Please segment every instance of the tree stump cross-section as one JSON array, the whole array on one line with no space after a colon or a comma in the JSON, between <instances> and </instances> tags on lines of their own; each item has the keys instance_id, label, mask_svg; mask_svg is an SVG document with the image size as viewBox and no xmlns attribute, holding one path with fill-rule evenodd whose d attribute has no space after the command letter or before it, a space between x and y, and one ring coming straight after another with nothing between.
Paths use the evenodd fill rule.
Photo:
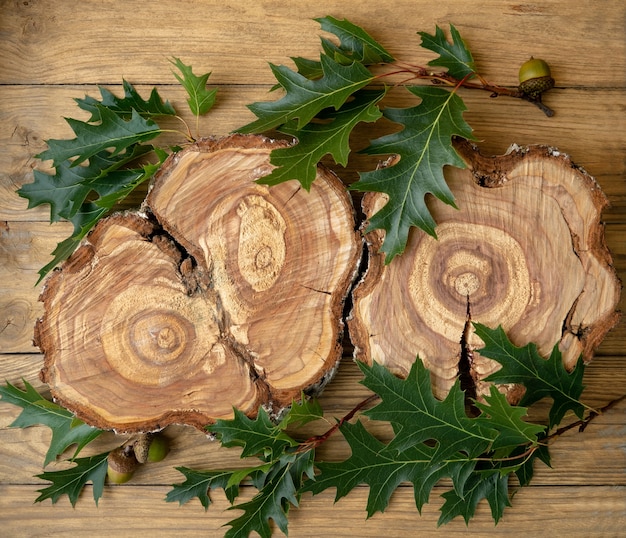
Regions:
<instances>
[{"instance_id":1,"label":"tree stump cross-section","mask_svg":"<svg viewBox=\"0 0 626 538\"><path fill-rule=\"evenodd\" d=\"M233 135L227 138L201 141L171 156L157 173L141 212L116 214L100 221L84 243L47 282L42 297L45 313L36 328L36 341L46 356L41 378L48 383L54 398L92 426L124 432L152 431L176 422L202 428L219 418L231 418L233 406L253 417L261 404L277 415L304 391L315 390L330 379L342 355L343 303L358 269L362 242L356 230L352 201L336 176L321 166L309 193L295 180L270 187L254 182L271 171L269 153L285 144L254 136Z\"/></svg>"},{"instance_id":2,"label":"tree stump cross-section","mask_svg":"<svg viewBox=\"0 0 626 538\"><path fill-rule=\"evenodd\" d=\"M366 234L370 258L368 270L354 291L354 306L348 325L357 360L380 362L402 377L407 374L417 355L431 371L434 394L443 399L463 368L460 360L470 354L469 372L478 395L489 390L482 380L501 366L496 362L481 356L478 351L484 344L473 331L469 319L495 329L500 324L517 347L533 342L546 358L558 343L566 367L572 369L581 353L587 362L606 333L619 319L615 310L622 290L604 241L600 215L607 202L595 180L572 164L569 158L547 147L513 148L506 156L484 157L467 141L459 141L456 147L468 165L466 169L447 167L444 173L458 205L458 210L431 198L428 205L437 224L437 239L413 228L405 252L386 266L380 249L385 233L379 229ZM384 194L368 192L363 201L365 216L371 216L387 202ZM513 403L521 396L519 387L504 387Z\"/></svg>"}]
</instances>

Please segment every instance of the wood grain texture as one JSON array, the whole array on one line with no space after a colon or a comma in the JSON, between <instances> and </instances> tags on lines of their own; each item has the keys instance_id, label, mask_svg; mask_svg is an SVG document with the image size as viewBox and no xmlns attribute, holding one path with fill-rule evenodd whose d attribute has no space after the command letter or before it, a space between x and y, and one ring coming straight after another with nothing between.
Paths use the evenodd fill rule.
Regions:
<instances>
[{"instance_id":1,"label":"wood grain texture","mask_svg":"<svg viewBox=\"0 0 626 538\"><path fill-rule=\"evenodd\" d=\"M519 537L521 532L528 532L528 536L542 536L548 528L552 535L585 538L592 536L618 537L626 524L626 488L609 486L571 488L571 486L529 488L515 495L517 509L495 527L487 506L479 506L474 523L468 529L463 521L454 521L444 527L436 528L441 502L438 498L441 488L435 488L431 504L425 507L421 516L416 512L411 488L402 487L395 493L389 510L366 521L364 513L359 507L365 504L368 492L366 488L358 488L347 497L333 505L334 494L327 492L315 497L304 495L301 508L290 512L289 536L306 538L317 536L378 538L382 536L434 536L502 536ZM64 500L53 506L46 504L30 507L35 488L6 485L0 485L0 511L12 516L3 522L3 531L9 536L24 536L24 528L29 530L28 537L71 536L89 530L90 536L128 535L148 536L158 532L158 536L215 537L224 535L224 525L237 513L225 511L227 500L217 493L207 515L198 502L183 506L162 503L168 488L156 485L112 488L97 510L89 510L83 505L74 509ZM252 491L244 491L242 500L250 500Z\"/></svg>"},{"instance_id":2,"label":"wood grain texture","mask_svg":"<svg viewBox=\"0 0 626 538\"><path fill-rule=\"evenodd\" d=\"M447 168L445 180L455 198L456 208L432 199L427 202L437 226L435 239L419 229L409 233L406 250L391 263L386 265L382 230L367 232L369 268L353 292L354 305L348 323L356 358L369 364L379 362L398 375L407 377L417 354L430 371L434 394L443 400L458 377L467 397L488 394L489 384L482 381L502 366L480 354L483 343L469 322L502 327L513 344L521 347L533 342L542 356L549 357L557 341L567 370L575 367L581 353L585 361L590 360L603 337L620 319L615 310L622 290L604 242L600 215L607 202L592 178L576 169L568 159L544 146L532 146L493 158L485 158L470 143L459 143L456 148L467 164L467 169ZM366 193L362 206L368 220L388 202L387 193ZM505 389L509 401L519 402L520 388L513 385Z\"/></svg>"},{"instance_id":3,"label":"wood grain texture","mask_svg":"<svg viewBox=\"0 0 626 538\"><path fill-rule=\"evenodd\" d=\"M122 73L128 80L151 83L172 82L168 70L163 68L163 57L180 56L203 72L212 70L222 84L273 84L266 62L285 63L285 55L313 57L318 51L318 25L311 19L329 14L364 26L396 56L423 63L434 56L420 47L416 31L434 31L434 24L445 26L452 22L471 45L483 74L491 79L496 75L505 83L517 85L517 67L531 55L553 59L553 74L559 85L616 87L624 85L626 69L624 57L623 23L626 6L619 0L604 0L601 10L593 0L566 3L558 0L530 3L486 1L470 5L459 0L448 2L396 0L392 9L384 3L357 3L335 0L320 3L314 0L306 0L295 3L257 2L183 2L174 19L170 2L146 3L121 11L118 0L86 1L78 11L71 0L13 0L3 0L2 34L0 78L10 84L115 83ZM93 58L98 58L98 65L94 69Z\"/></svg>"},{"instance_id":4,"label":"wood grain texture","mask_svg":"<svg viewBox=\"0 0 626 538\"><path fill-rule=\"evenodd\" d=\"M494 83L516 86L518 65L531 55L549 60L558 86L544 97L557 114L549 120L528 104L467 91L462 94L469 108L466 114L484 153L501 154L512 144L548 144L568 154L597 179L613 206L605 211L606 237L619 277L626 280L626 35L626 5L620 0L566 2L562 0L535 2L400 0L390 3L350 0L318 2L164 1L128 4L115 0L87 0L78 7L72 0L0 0L0 225L0 379L19 384L22 377L43 389L37 376L42 358L31 345L33 321L41 314L37 270L49 260L49 253L71 228L64 224L48 226L45 209L28 210L14 190L32 179L32 168L46 168L33 157L45 148L44 140L72 135L62 116L81 117L72 98L97 94L97 83L119 93L122 77L137 85L143 96L153 84L189 119L184 107L185 96L170 73L169 57L177 56L200 72L213 71L210 81L220 87L216 109L199 123L202 134L225 134L253 119L245 104L267 98L272 81L267 62L290 65L289 56L315 57L319 49L318 24L310 19L330 14L363 25L398 57L422 65L434 56L420 47L417 33L453 23L469 44L482 73ZM623 403L581 433L570 431L553 446L553 469L538 467L535 483L515 496L501 523L495 528L486 504L480 504L477 518L467 528L461 520L437 529L440 487L421 516L415 510L411 487L400 487L387 512L365 521L366 488L359 488L335 505L333 490L316 497L304 496L301 509L291 512L290 536L454 536L468 533L481 536L537 536L546 533L571 536L620 536L626 527L626 407ZM65 497L57 505L32 503L42 483L37 478L50 437L47 428L8 429L19 410L0 404L0 522L5 536L152 534L157 527L162 536L222 536L222 525L234 516L221 495L207 514L197 501L182 507L161 502L171 484L181 480L175 464L201 469L242 465L236 451L223 449L192 428L171 427L165 432L172 438L172 452L163 462L142 470L132 484L108 488L96 509L88 491L73 510ZM585 400L598 407L626 392L626 323L623 319L607 336L587 370ZM357 367L346 358L321 399L328 418L341 416L365 396ZM338 437L329 440L321 455L332 460L348 455L346 443ZM372 159L357 155L352 165L337 172L347 181L355 181L359 167L376 165ZM358 130L353 140L361 148L386 127ZM393 91L390 103L396 107L410 104L401 91ZM107 435L97 443L115 443Z\"/></svg>"},{"instance_id":5,"label":"wood grain texture","mask_svg":"<svg viewBox=\"0 0 626 538\"><path fill-rule=\"evenodd\" d=\"M326 167L318 166L309 191L293 180L272 187L254 182L271 173L270 152L287 144L256 135L233 135L226 137L204 139L169 157L158 171L141 211L117 213L101 220L68 261L48 278L41 297L45 312L36 326L35 341L46 357L41 378L50 386L53 398L93 427L120 432L150 432L172 424L191 424L202 430L208 423L233 417L233 406L254 418L260 406L277 418L301 393L316 394L331 379L342 356L343 308L361 259L362 241L356 230L354 206L341 181Z\"/></svg>"}]
</instances>

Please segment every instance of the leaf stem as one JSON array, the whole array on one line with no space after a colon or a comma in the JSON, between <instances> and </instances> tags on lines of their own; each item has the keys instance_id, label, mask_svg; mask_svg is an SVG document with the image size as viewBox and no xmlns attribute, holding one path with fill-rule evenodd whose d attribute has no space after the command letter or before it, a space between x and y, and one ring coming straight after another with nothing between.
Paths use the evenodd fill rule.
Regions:
<instances>
[{"instance_id":1,"label":"leaf stem","mask_svg":"<svg viewBox=\"0 0 626 538\"><path fill-rule=\"evenodd\" d=\"M182 131L176 130L171 130L167 132L172 132L176 133L181 134L190 142L192 143L196 141L196 138L194 138L191 132L191 129L189 125L184 118L178 115L174 116L182 122L185 127L186 131L186 133ZM198 128L198 126L195 127Z\"/></svg>"},{"instance_id":2,"label":"leaf stem","mask_svg":"<svg viewBox=\"0 0 626 538\"><path fill-rule=\"evenodd\" d=\"M362 409L381 397L377 394L373 394L360 402L349 412L339 420L323 434L311 437L300 444L295 451L297 453L304 452L316 448L322 444L332 435L346 422L350 420Z\"/></svg>"},{"instance_id":3,"label":"leaf stem","mask_svg":"<svg viewBox=\"0 0 626 538\"><path fill-rule=\"evenodd\" d=\"M554 116L554 111L547 106L541 101L541 97L533 98L522 92L517 88L509 88L493 84L489 82L479 74L475 72L467 76L463 79L459 80L446 73L433 71L421 66L416 65L404 64L397 62L393 64L397 69L376 76L376 78L380 78L403 74L411 75L396 84L401 86L411 80L420 79L429 81L435 85L442 85L487 91L491 93L491 97L503 96L522 99L535 105L549 117ZM472 75L481 82L471 82Z\"/></svg>"},{"instance_id":4,"label":"leaf stem","mask_svg":"<svg viewBox=\"0 0 626 538\"><path fill-rule=\"evenodd\" d=\"M622 396L609 402L609 403L597 410L591 410L587 417L578 420L572 423L557 429L552 433L546 437L546 441L555 438L572 429L578 427L579 432L583 432L586 428L594 419L603 414L626 399L626 395L622 395ZM589 409L592 408L585 406Z\"/></svg>"}]
</instances>

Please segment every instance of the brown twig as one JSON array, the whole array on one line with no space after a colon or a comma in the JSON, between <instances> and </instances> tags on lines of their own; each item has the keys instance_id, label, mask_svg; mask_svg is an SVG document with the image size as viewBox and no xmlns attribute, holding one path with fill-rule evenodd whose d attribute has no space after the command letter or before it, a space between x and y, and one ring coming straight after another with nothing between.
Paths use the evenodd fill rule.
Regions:
<instances>
[{"instance_id":1,"label":"brown twig","mask_svg":"<svg viewBox=\"0 0 626 538\"><path fill-rule=\"evenodd\" d=\"M432 71L420 66L408 65L403 66L397 63L393 65L398 69L377 75L379 78L403 74L409 76L401 81L398 85L402 85L411 80L427 80L436 85L442 85L487 91L494 97L503 96L522 99L535 105L549 117L554 116L554 111L541 101L541 96L534 98L528 95L516 88L509 88L492 84L477 73L472 73L461 80L457 79L446 73L440 73ZM470 81L473 75L479 82Z\"/></svg>"},{"instance_id":2,"label":"brown twig","mask_svg":"<svg viewBox=\"0 0 626 538\"><path fill-rule=\"evenodd\" d=\"M323 443L341 427L346 422L350 420L362 409L374 401L380 398L378 394L373 394L359 403L349 412L323 434L311 437L300 444L295 452L304 452L317 447Z\"/></svg>"},{"instance_id":3,"label":"brown twig","mask_svg":"<svg viewBox=\"0 0 626 538\"><path fill-rule=\"evenodd\" d=\"M583 432L589 424L596 418L626 399L626 394L612 401L596 411L591 411L588 416L574 422L566 426L559 428L546 437L546 441L555 438L572 429L578 427L579 432Z\"/></svg>"}]
</instances>

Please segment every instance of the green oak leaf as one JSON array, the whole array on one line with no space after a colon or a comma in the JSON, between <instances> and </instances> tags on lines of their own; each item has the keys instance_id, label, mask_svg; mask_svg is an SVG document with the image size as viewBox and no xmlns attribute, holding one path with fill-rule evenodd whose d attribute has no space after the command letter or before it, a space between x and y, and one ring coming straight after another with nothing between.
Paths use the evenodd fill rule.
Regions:
<instances>
[{"instance_id":1,"label":"green oak leaf","mask_svg":"<svg viewBox=\"0 0 626 538\"><path fill-rule=\"evenodd\" d=\"M298 73L304 77L311 80L320 78L323 76L322 65L320 61L299 57L291 57L291 58L296 66ZM275 87L280 88L280 83Z\"/></svg>"},{"instance_id":2,"label":"green oak leaf","mask_svg":"<svg viewBox=\"0 0 626 538\"><path fill-rule=\"evenodd\" d=\"M512 456L519 456L524 458L522 464L514 471L519 481L521 487L527 486L531 481L534 474L534 463L537 459L549 467L551 467L549 448L547 443L543 443L546 435L545 434L539 438L539 445L534 449L530 455L527 455L527 447L518 447L517 450L513 451Z\"/></svg>"},{"instance_id":3,"label":"green oak leaf","mask_svg":"<svg viewBox=\"0 0 626 538\"><path fill-rule=\"evenodd\" d=\"M365 429L360 421L354 424L344 423L340 429L351 449L351 455L347 460L340 462L317 462L316 466L320 471L313 481L308 481L302 491L311 491L314 495L330 488L336 488L335 502L345 496L356 487L362 484L370 485L367 506L367 516L371 517L375 512L383 512L387 507L393 493L402 482L411 482L414 486L414 495L417 508L420 512L424 504L427 503L432 489L439 480L445 477L452 477L456 487L462 490L466 478L475 464L460 453L446 461L436 461L436 448L420 443L399 451L381 442Z\"/></svg>"},{"instance_id":4,"label":"green oak leaf","mask_svg":"<svg viewBox=\"0 0 626 538\"><path fill-rule=\"evenodd\" d=\"M288 531L288 525L287 516L290 505L298 506L302 487L306 478L312 479L314 475L313 464L314 450L297 453L284 454L274 462L270 470L263 477L263 481L258 481L259 491L252 500L230 507L229 509L244 510L243 514L227 524L231 527L226 533L224 538L247 538L251 532L255 531L263 538L270 538L272 531L268 520L272 519L285 535Z\"/></svg>"},{"instance_id":5,"label":"green oak leaf","mask_svg":"<svg viewBox=\"0 0 626 538\"><path fill-rule=\"evenodd\" d=\"M297 425L302 426L308 423L321 419L324 413L319 401L315 398L308 399L303 393L299 402L294 400L290 409L286 415L281 421L278 426L279 430L284 430L290 426Z\"/></svg>"},{"instance_id":6,"label":"green oak leaf","mask_svg":"<svg viewBox=\"0 0 626 538\"><path fill-rule=\"evenodd\" d=\"M502 365L501 369L488 376L485 380L496 383L513 383L525 385L526 390L520 402L520 406L528 406L546 397L552 398L553 403L549 413L549 427L551 428L561 422L567 411L571 410L580 418L584 416L585 406L578 400L584 389L582 382L585 368L581 356L572 373L567 371L562 362L562 357L557 344L553 349L549 358L545 359L538 353L536 345L531 343L523 347L516 347L510 341L501 326L495 329L491 329L479 323L474 323L476 333L485 343L485 347L479 350L481 355L494 360Z\"/></svg>"},{"instance_id":7,"label":"green oak leaf","mask_svg":"<svg viewBox=\"0 0 626 538\"><path fill-rule=\"evenodd\" d=\"M440 54L438 58L431 60L428 64L447 68L448 74L459 80L471 75L475 72L475 67L472 55L455 27L450 23L450 30L453 42L451 43L447 40L441 28L437 26L434 36L425 32L417 32L422 38L421 46Z\"/></svg>"},{"instance_id":8,"label":"green oak leaf","mask_svg":"<svg viewBox=\"0 0 626 538\"><path fill-rule=\"evenodd\" d=\"M53 259L38 271L39 277L37 284L55 267L60 263L68 258L76 249L82 240L98 221L101 218L109 211L105 208L99 207L92 203L85 203L72 219L74 225L74 229L72 235L59 243L52 252Z\"/></svg>"},{"instance_id":9,"label":"green oak leaf","mask_svg":"<svg viewBox=\"0 0 626 538\"><path fill-rule=\"evenodd\" d=\"M105 107L125 119L131 118L133 110L144 118L176 115L176 111L168 101L163 101L156 88L153 88L148 99L144 100L139 94L133 85L125 80L123 80L124 98L119 98L104 87L98 87L101 95L101 101L89 96L74 99L80 108L91 113L90 122L98 122L102 119L98 105Z\"/></svg>"},{"instance_id":10,"label":"green oak leaf","mask_svg":"<svg viewBox=\"0 0 626 538\"><path fill-rule=\"evenodd\" d=\"M355 93L355 98L336 111L323 116L322 121L310 123L300 129L297 128L296 120L292 120L284 125L278 130L298 138L298 144L274 150L271 154L271 163L277 167L268 175L258 180L261 184L273 185L296 178L308 192L317 174L317 164L326 154L330 154L338 165L347 166L350 149L349 141L350 133L359 122L376 122L382 115L376 104L385 96L385 91L362 91Z\"/></svg>"},{"instance_id":11,"label":"green oak leaf","mask_svg":"<svg viewBox=\"0 0 626 538\"><path fill-rule=\"evenodd\" d=\"M527 408L510 405L505 397L493 384L490 388L490 394L484 397L486 404L476 400L475 405L483 412L475 419L478 423L498 431L498 435L489 449L494 452L496 458L503 458L509 456L514 449L520 445L527 447L536 446L538 442L538 438L545 430L545 426L524 422L523 417L527 415Z\"/></svg>"},{"instance_id":12,"label":"green oak leaf","mask_svg":"<svg viewBox=\"0 0 626 538\"><path fill-rule=\"evenodd\" d=\"M355 61L364 65L395 61L392 55L379 43L360 27L346 20L341 21L330 16L314 19L320 23L322 29L337 36L340 40L340 44L336 45L327 39L323 38L321 40L324 53L339 63L345 65ZM323 74L321 61L298 57L291 57L297 67L297 72L306 78L311 80L321 78Z\"/></svg>"},{"instance_id":13,"label":"green oak leaf","mask_svg":"<svg viewBox=\"0 0 626 538\"><path fill-rule=\"evenodd\" d=\"M173 73L176 78L186 90L189 96L187 101L191 111L194 115L199 116L205 114L213 107L216 97L217 89L208 90L206 87L208 79L211 74L210 72L199 76L195 75L192 70L192 66L187 66L178 58L174 57L171 61L179 70L182 76L177 73Z\"/></svg>"},{"instance_id":14,"label":"green oak leaf","mask_svg":"<svg viewBox=\"0 0 626 538\"><path fill-rule=\"evenodd\" d=\"M113 148L112 156L117 155L134 144L152 139L159 135L161 131L157 124L150 119L144 119L136 110L132 111L130 120L126 120L115 112L99 104L94 104L102 120L97 125L70 118L65 118L77 137L70 140L47 140L48 149L35 156L42 160L51 159L55 167L69 159L76 158L72 161L71 166L76 166L95 155L109 148Z\"/></svg>"},{"instance_id":15,"label":"green oak leaf","mask_svg":"<svg viewBox=\"0 0 626 538\"><path fill-rule=\"evenodd\" d=\"M220 419L214 424L207 427L208 431L218 436L222 445L226 447L239 446L243 447L241 458L263 455L268 460L273 460L288 447L296 446L297 442L283 432L281 428L273 423L264 409L260 408L256 418L251 419L238 409L234 408L234 419Z\"/></svg>"},{"instance_id":16,"label":"green oak leaf","mask_svg":"<svg viewBox=\"0 0 626 538\"><path fill-rule=\"evenodd\" d=\"M451 144L452 137L457 135L468 139L472 139L472 130L462 117L466 108L460 97L454 93L441 88L415 86L407 88L412 94L423 99L419 105L407 109L390 108L384 109L384 117L405 127L402 131L375 139L364 152L370 154L396 154L401 158L395 165L360 174L360 180L351 186L354 190L382 192L389 196L388 202L369 219L368 231L375 229L385 229L385 238L381 248L386 254L386 264L404 251L411 226L416 226L435 237L435 223L425 202L425 194L431 193L445 203L454 206L454 197L446 183L443 173L443 166L448 165L464 168L465 164Z\"/></svg>"},{"instance_id":17,"label":"green oak leaf","mask_svg":"<svg viewBox=\"0 0 626 538\"><path fill-rule=\"evenodd\" d=\"M61 218L71 220L80 209L89 194L93 191L100 193L100 187L104 184L111 185L117 182L121 187L130 184L143 175L143 171L139 169L132 171L126 170L120 175L108 176L113 172L153 150L153 146L136 144L127 153L114 155L107 151L102 151L91 157L87 165L75 166L69 161L65 161L58 164L53 175L34 170L34 182L23 185L17 192L22 197L27 198L29 208L48 203L50 207L50 222L58 222ZM111 177L117 177L117 181L112 181ZM110 187L106 190L111 191Z\"/></svg>"},{"instance_id":18,"label":"green oak leaf","mask_svg":"<svg viewBox=\"0 0 626 538\"><path fill-rule=\"evenodd\" d=\"M445 399L441 401L435 398L432 391L430 374L418 357L413 364L409 373L405 379L398 378L383 366L375 362L370 366L358 363L365 376L361 383L380 396L381 400L376 406L363 413L372 419L390 422L396 434L388 446L399 451L429 440L437 441L433 464L442 461L457 452L462 452L470 458L476 457L485 451L497 436L497 432L468 417L465 413L464 393L460 390L458 381L453 385Z\"/></svg>"},{"instance_id":19,"label":"green oak leaf","mask_svg":"<svg viewBox=\"0 0 626 538\"><path fill-rule=\"evenodd\" d=\"M54 403L47 400L30 384L24 380L25 390L21 390L7 382L6 386L0 386L0 394L2 401L15 405L22 408L20 415L11 423L10 427L26 428L37 425L45 425L51 429L52 437L44 461L44 467L54 460L72 445L76 445L74 459L84 447L100 435L102 431L92 427L79 420L68 410Z\"/></svg>"},{"instance_id":20,"label":"green oak leaf","mask_svg":"<svg viewBox=\"0 0 626 538\"><path fill-rule=\"evenodd\" d=\"M92 157L88 165L73 167L67 161L59 165L54 176L35 171L35 182L23 186L18 192L22 196L28 198L30 207L42 204L51 204L51 222L64 218L70 220L74 227L72 235L58 244L52 253L53 259L39 271L39 282L53 268L72 254L86 235L100 219L108 213L140 184L151 178L167 157L167 153L157 148L140 146L132 150L129 155L113 156L108 152L102 152ZM158 162L131 169L115 169L154 148ZM84 202L86 196L93 192L99 196L92 201Z\"/></svg>"},{"instance_id":21,"label":"green oak leaf","mask_svg":"<svg viewBox=\"0 0 626 538\"><path fill-rule=\"evenodd\" d=\"M492 517L496 524L501 519L504 509L511 505L508 493L508 475L503 476L498 472L492 471L488 473L475 473L467 480L462 495L455 490L450 490L441 494L445 501L441 509L441 514L438 522L438 526L445 524L461 514L467 524L474 515L477 505L481 500L486 498L491 509Z\"/></svg>"},{"instance_id":22,"label":"green oak leaf","mask_svg":"<svg viewBox=\"0 0 626 538\"><path fill-rule=\"evenodd\" d=\"M370 83L374 78L367 68L355 61L349 65L342 65L325 55L321 55L322 78L310 80L304 76L284 66L269 64L280 86L286 91L284 96L277 101L269 102L258 102L247 106L256 115L258 119L237 130L242 133L260 133L277 127L297 118L296 129L301 129L325 108L333 107L337 110L355 92Z\"/></svg>"},{"instance_id":23,"label":"green oak leaf","mask_svg":"<svg viewBox=\"0 0 626 538\"><path fill-rule=\"evenodd\" d=\"M92 184L94 191L101 195L94 202L96 206L111 210L115 204L119 203L141 184L152 177L160 167L164 159L163 157L156 163L152 163L144 165L136 169L115 170Z\"/></svg>"},{"instance_id":24,"label":"green oak leaf","mask_svg":"<svg viewBox=\"0 0 626 538\"><path fill-rule=\"evenodd\" d=\"M39 205L50 204L50 222L57 222L63 218L70 219L77 213L88 195L93 190L88 183L95 173L92 166L82 166L72 167L70 161L65 161L56 166L56 172L53 176L35 169L34 174L34 182L23 185L18 191L19 196L28 199L28 209Z\"/></svg>"},{"instance_id":25,"label":"green oak leaf","mask_svg":"<svg viewBox=\"0 0 626 538\"><path fill-rule=\"evenodd\" d=\"M185 504L197 496L206 511L211 503L209 493L210 490L218 487L223 489L231 505L239 494L239 484L228 485L235 471L197 471L183 467L176 467L176 469L184 475L186 480L180 484L174 484L172 489L166 495L165 502L179 502L180 505Z\"/></svg>"},{"instance_id":26,"label":"green oak leaf","mask_svg":"<svg viewBox=\"0 0 626 538\"><path fill-rule=\"evenodd\" d=\"M93 485L93 497L96 503L102 495L108 466L107 459L108 451L91 457L73 459L74 466L66 470L45 472L36 476L42 479L52 481L51 485L38 491L40 494L34 502L41 502L49 497L54 505L62 495L67 494L72 505L75 506L81 491L86 484L91 481Z\"/></svg>"},{"instance_id":27,"label":"green oak leaf","mask_svg":"<svg viewBox=\"0 0 626 538\"><path fill-rule=\"evenodd\" d=\"M354 61L367 65L394 62L393 56L379 43L360 27L346 20L339 20L331 16L326 17L314 19L321 24L321 29L337 36L340 40L340 45L336 46L328 40L322 39L322 43L325 53L332 57L337 55L349 62Z\"/></svg>"}]
</instances>

